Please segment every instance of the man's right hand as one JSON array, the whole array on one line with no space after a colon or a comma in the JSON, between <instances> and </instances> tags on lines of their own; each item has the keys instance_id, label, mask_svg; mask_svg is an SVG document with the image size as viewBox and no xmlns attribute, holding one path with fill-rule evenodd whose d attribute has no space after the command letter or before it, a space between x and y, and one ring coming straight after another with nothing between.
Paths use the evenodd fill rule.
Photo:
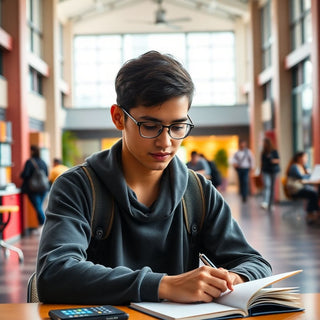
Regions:
<instances>
[{"instance_id":1,"label":"man's right hand","mask_svg":"<svg viewBox=\"0 0 320 320\"><path fill-rule=\"evenodd\" d=\"M174 276L164 276L161 281L159 287L159 298L181 303L204 302L210 302L215 298L219 297L222 293L228 290L233 290L233 284L235 278L228 270L221 268L216 269L208 266L203 266L188 272Z\"/></svg>"}]
</instances>

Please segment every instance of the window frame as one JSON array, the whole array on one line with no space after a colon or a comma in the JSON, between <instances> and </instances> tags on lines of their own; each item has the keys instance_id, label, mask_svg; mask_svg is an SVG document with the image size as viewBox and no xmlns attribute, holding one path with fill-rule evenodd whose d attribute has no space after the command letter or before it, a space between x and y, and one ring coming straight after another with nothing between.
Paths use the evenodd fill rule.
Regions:
<instances>
[{"instance_id":1,"label":"window frame","mask_svg":"<svg viewBox=\"0 0 320 320\"><path fill-rule=\"evenodd\" d=\"M32 53L34 53L41 58L43 57L43 27L42 14L43 8L41 0L27 0L27 25L29 33L29 48ZM38 46L36 48L36 39L37 41ZM38 10L35 9L38 8Z\"/></svg>"},{"instance_id":2,"label":"window frame","mask_svg":"<svg viewBox=\"0 0 320 320\"><path fill-rule=\"evenodd\" d=\"M272 65L272 44L273 40L272 38L271 17L271 4L270 0L268 0L265 5L261 8L260 12L261 22L261 45L262 59L261 63L262 63L261 67L262 71L266 69Z\"/></svg>"},{"instance_id":3,"label":"window frame","mask_svg":"<svg viewBox=\"0 0 320 320\"><path fill-rule=\"evenodd\" d=\"M312 90L312 81L306 78L307 73L306 69L311 62L310 58L308 58L303 61L295 66L292 70L292 123L293 145L293 150L296 152L300 150L305 150L310 156L313 151L313 140L312 129L313 125L312 116L312 109L313 105L311 100L310 106L304 105L304 96L306 92ZM312 75L308 76L312 78ZM311 68L312 71L312 65Z\"/></svg>"},{"instance_id":4,"label":"window frame","mask_svg":"<svg viewBox=\"0 0 320 320\"><path fill-rule=\"evenodd\" d=\"M291 49L294 50L300 47L304 44L312 41L311 22L311 5L310 0L287 0L290 1L290 23L291 45ZM307 30L309 30L309 38L308 35ZM305 5L308 3L309 1L309 5Z\"/></svg>"},{"instance_id":5,"label":"window frame","mask_svg":"<svg viewBox=\"0 0 320 320\"><path fill-rule=\"evenodd\" d=\"M43 75L41 75L38 71L33 68L29 66L29 72L28 70L29 80L29 88L30 92L33 92L42 96L43 96Z\"/></svg>"}]
</instances>

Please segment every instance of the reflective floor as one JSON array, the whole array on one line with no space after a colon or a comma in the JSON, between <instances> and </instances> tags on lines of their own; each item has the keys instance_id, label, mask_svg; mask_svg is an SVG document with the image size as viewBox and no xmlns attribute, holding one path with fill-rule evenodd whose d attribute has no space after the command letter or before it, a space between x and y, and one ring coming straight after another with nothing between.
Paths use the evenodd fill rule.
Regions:
<instances>
[{"instance_id":1,"label":"reflective floor","mask_svg":"<svg viewBox=\"0 0 320 320\"><path fill-rule=\"evenodd\" d=\"M249 242L268 259L273 267L274 274L303 268L303 272L291 278L280 282L277 286L299 286L302 293L320 292L320 226L307 226L305 223L303 210L300 203L291 203L276 204L272 212L266 211L260 208L260 196L255 196L249 197L247 203L242 203L235 189L230 188L224 194L232 210L234 217L240 224ZM33 233L28 236L21 239L13 244L24 250L24 262L20 264L16 253L12 252L7 260L0 249L0 303L13 303L26 302L26 289L28 278L35 269L35 265L39 236L39 234Z\"/></svg>"}]
</instances>

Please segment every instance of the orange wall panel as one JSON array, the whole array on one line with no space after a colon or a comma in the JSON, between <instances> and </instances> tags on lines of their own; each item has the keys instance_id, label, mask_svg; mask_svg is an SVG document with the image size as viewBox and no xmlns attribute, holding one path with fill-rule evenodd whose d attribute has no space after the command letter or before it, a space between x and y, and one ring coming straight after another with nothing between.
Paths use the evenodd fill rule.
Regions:
<instances>
[{"instance_id":1,"label":"orange wall panel","mask_svg":"<svg viewBox=\"0 0 320 320\"><path fill-rule=\"evenodd\" d=\"M6 129L6 122L2 121L0 121L0 141L2 142L6 142L7 138Z\"/></svg>"}]
</instances>

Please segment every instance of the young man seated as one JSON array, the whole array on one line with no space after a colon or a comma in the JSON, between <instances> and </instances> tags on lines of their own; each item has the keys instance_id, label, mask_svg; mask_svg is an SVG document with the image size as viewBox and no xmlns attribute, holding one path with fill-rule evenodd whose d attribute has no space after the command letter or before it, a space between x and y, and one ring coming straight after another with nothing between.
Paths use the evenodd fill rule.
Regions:
<instances>
[{"instance_id":1,"label":"young man seated","mask_svg":"<svg viewBox=\"0 0 320 320\"><path fill-rule=\"evenodd\" d=\"M196 242L188 232L184 218L184 208L182 200L189 182L188 168L178 158L176 154L184 138L188 136L193 126L188 113L192 102L194 86L189 74L180 63L170 56L151 51L125 63L118 73L115 82L117 101L111 108L111 117L116 128L122 132L122 138L110 149L93 154L87 159L87 163L105 186L114 201L114 217L108 237L103 240L92 240L91 235L91 223L94 201L91 183L82 167L77 166L58 177L52 188L38 254L37 271L37 284L40 300L45 303L102 304L126 304L133 301L159 301L163 299L187 303L199 301L209 302L236 284L270 275L271 268L268 262L248 244L238 225L232 217L229 206L210 181L198 175L203 190L205 209L204 221ZM204 266L198 267L198 256L200 252L206 254L217 267Z\"/></svg>"}]
</instances>

